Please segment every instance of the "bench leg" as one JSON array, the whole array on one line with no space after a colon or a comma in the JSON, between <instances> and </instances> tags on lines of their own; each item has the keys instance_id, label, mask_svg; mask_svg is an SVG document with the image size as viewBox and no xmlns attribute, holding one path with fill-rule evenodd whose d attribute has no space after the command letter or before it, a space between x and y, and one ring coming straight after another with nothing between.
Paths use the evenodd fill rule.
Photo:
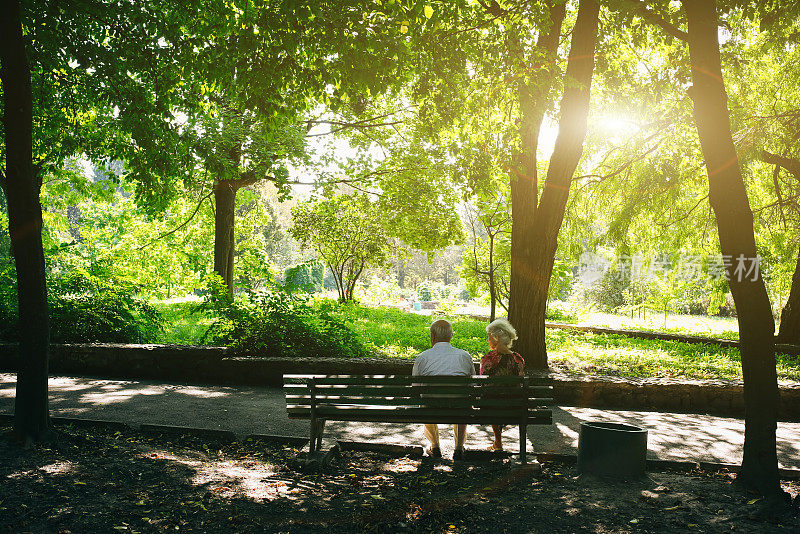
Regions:
<instances>
[{"instance_id":1,"label":"bench leg","mask_svg":"<svg viewBox=\"0 0 800 534\"><path fill-rule=\"evenodd\" d=\"M309 449L309 453L314 453L317 441L316 430L317 425L316 421L313 417L310 421L310 436Z\"/></svg>"},{"instance_id":2,"label":"bench leg","mask_svg":"<svg viewBox=\"0 0 800 534\"><path fill-rule=\"evenodd\" d=\"M325 419L319 419L313 418L310 423L310 435L309 452L313 453L321 449L322 445L322 440L325 423Z\"/></svg>"},{"instance_id":3,"label":"bench leg","mask_svg":"<svg viewBox=\"0 0 800 534\"><path fill-rule=\"evenodd\" d=\"M519 428L520 452L520 460L523 465L527 463L527 456L526 452L527 446L527 425L520 425Z\"/></svg>"},{"instance_id":4,"label":"bench leg","mask_svg":"<svg viewBox=\"0 0 800 534\"><path fill-rule=\"evenodd\" d=\"M317 421L317 433L316 431L317 438L317 442L315 450L321 450L322 446L322 439L325 425L326 421L323 419Z\"/></svg>"}]
</instances>

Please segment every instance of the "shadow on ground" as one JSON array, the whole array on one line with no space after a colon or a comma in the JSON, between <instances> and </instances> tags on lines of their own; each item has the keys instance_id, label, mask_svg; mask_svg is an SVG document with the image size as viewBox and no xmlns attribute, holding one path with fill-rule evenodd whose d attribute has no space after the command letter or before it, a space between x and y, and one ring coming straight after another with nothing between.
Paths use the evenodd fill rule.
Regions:
<instances>
[{"instance_id":1,"label":"shadow on ground","mask_svg":"<svg viewBox=\"0 0 800 534\"><path fill-rule=\"evenodd\" d=\"M135 426L143 424L170 425L232 431L239 436L262 434L307 436L309 430L307 421L287 419L283 393L279 388L170 384L151 381L129 381L97 379L81 377L55 377L50 380L50 403L52 415L123 422ZM528 427L529 451L573 454L577 451L580 422L585 421L602 421L624 423L648 429L648 457L653 458L686 461L700 461L736 464L740 462L744 427L742 420L702 415L603 410L571 407L555 407L553 413L554 425ZM407 445L426 445L421 425L329 422L326 426L325 438ZM779 461L782 467L800 468L800 423L779 423L777 432ZM15 374L0 374L0 413L12 414L15 389ZM473 449L485 449L491 442L491 427L469 426L466 447ZM452 427L440 425L443 452L447 456L453 451ZM508 451L518 452L518 432L516 428L506 428L503 438Z\"/></svg>"}]
</instances>

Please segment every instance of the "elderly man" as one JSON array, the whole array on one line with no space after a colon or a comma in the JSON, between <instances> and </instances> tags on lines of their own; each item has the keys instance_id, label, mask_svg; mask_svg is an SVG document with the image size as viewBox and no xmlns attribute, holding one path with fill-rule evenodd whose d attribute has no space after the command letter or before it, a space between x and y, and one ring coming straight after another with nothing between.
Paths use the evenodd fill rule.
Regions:
<instances>
[{"instance_id":1,"label":"elderly man","mask_svg":"<svg viewBox=\"0 0 800 534\"><path fill-rule=\"evenodd\" d=\"M447 320L441 319L434 322L430 328L430 336L432 348L421 353L416 359L414 363L412 374L416 376L446 375L450 376L467 375L473 375L475 370L472 358L466 351L454 347L450 344L453 334L452 326ZM439 441L438 424L425 424L425 436L431 445L425 452L432 457L441 458L441 451ZM453 458L457 460L463 456L466 428L466 424L454 424L454 430L455 446Z\"/></svg>"}]
</instances>

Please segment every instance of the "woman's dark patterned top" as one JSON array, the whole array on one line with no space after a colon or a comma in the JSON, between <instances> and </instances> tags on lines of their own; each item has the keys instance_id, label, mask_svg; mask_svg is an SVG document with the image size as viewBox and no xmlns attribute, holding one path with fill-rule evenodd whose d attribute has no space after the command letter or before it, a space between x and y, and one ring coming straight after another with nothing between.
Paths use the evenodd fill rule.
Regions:
<instances>
[{"instance_id":1,"label":"woman's dark patterned top","mask_svg":"<svg viewBox=\"0 0 800 534\"><path fill-rule=\"evenodd\" d=\"M523 358L517 352L505 353L501 353L496 350L492 350L481 358L480 365L480 374L494 376L494 375L505 376L523 376L525 363Z\"/></svg>"}]
</instances>

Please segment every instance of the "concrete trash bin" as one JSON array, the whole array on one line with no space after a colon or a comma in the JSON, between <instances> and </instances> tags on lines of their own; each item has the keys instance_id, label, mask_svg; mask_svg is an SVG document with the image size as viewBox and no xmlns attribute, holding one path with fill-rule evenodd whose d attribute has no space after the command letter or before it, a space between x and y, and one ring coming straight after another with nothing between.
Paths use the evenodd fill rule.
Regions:
<instances>
[{"instance_id":1,"label":"concrete trash bin","mask_svg":"<svg viewBox=\"0 0 800 534\"><path fill-rule=\"evenodd\" d=\"M598 475L622 477L634 477L643 476L646 470L647 430L635 426L617 423L597 422L583 422L580 427L578 453L578 472Z\"/></svg>"}]
</instances>

